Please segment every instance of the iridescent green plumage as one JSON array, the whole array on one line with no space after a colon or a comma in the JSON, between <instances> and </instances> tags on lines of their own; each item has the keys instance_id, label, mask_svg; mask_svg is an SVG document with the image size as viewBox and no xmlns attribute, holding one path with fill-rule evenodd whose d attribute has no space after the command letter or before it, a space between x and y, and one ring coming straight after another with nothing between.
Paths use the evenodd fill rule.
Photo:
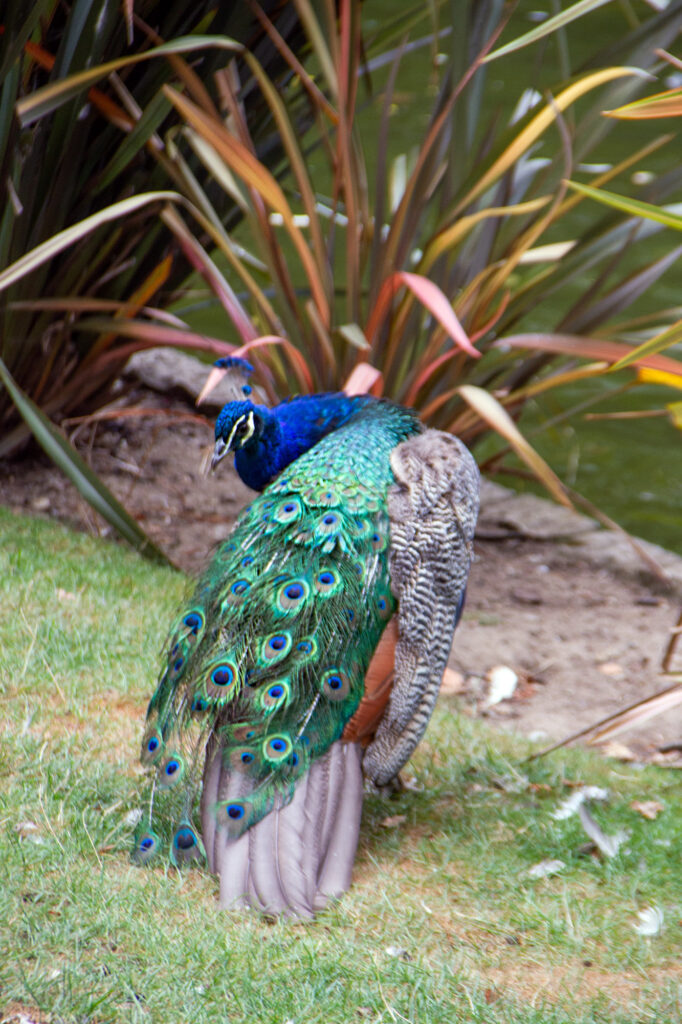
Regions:
<instances>
[{"instance_id":1,"label":"iridescent green plumage","mask_svg":"<svg viewBox=\"0 0 682 1024\"><path fill-rule=\"evenodd\" d=\"M349 420L294 461L242 512L232 533L220 546L171 632L165 669L149 706L141 759L157 773L150 814L141 824L133 857L143 863L160 847L158 819L172 824L171 857L175 864L202 854L201 840L192 825L207 745L221 744L223 766L242 782L236 796L214 802L216 821L235 839L275 807L289 802L302 775L339 737L361 701L368 666L386 624L395 610L388 569L389 525L386 493L394 480L389 457L397 445L421 429L412 413L386 403L361 404Z\"/></svg>"}]
</instances>

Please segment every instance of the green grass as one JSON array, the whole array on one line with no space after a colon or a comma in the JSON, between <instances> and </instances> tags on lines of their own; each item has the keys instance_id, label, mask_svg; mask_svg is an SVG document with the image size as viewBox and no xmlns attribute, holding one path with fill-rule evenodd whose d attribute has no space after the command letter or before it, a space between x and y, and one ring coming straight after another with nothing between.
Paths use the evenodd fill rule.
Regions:
<instances>
[{"instance_id":1,"label":"green grass","mask_svg":"<svg viewBox=\"0 0 682 1024\"><path fill-rule=\"evenodd\" d=\"M682 1017L679 957L682 910L682 816L679 775L660 769L615 765L583 751L561 751L535 765L522 765L528 746L462 716L443 701L412 767L421 788L390 800L368 798L353 888L340 904L307 925L282 924L217 911L215 881L207 873L133 869L127 858L132 829L125 816L138 805L144 780L136 762L145 703L155 681L158 651L185 583L179 575L150 566L120 547L73 534L51 524L18 518L0 509L0 723L0 1019L20 1015L53 1022L253 1022L257 1024L412 1021L547 1024L595 1022L678 1022ZM550 813L570 791L566 780L607 785L612 801L594 812L607 832L626 827L632 835L615 859L603 863L579 851L586 839L576 818L555 822ZM632 928L638 910L654 902L665 910L665 929L653 939L640 938ZM526 871L544 858L561 858L567 867L556 877L532 882ZM630 809L632 799L657 798L666 808L653 822ZM391 828L381 822L395 815L405 817Z\"/></svg>"}]
</instances>

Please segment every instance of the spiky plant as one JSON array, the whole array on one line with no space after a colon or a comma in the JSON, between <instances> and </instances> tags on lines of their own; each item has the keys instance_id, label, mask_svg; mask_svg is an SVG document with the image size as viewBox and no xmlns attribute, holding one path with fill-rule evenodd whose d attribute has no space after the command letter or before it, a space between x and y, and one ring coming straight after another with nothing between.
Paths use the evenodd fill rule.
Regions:
<instances>
[{"instance_id":1,"label":"spiky plant","mask_svg":"<svg viewBox=\"0 0 682 1024\"><path fill-rule=\"evenodd\" d=\"M58 419L74 410L83 411L103 403L129 353L120 350L116 333L94 337L79 330L77 317L85 311L104 310L122 320L145 311L155 297L166 304L189 273L187 264L158 214L165 197L152 194L177 187L189 194L194 177L206 187L215 217L227 224L239 214L232 199L203 170L197 158L173 159L173 140L181 128L163 89L168 82L182 87L199 107L217 117L221 92L214 78L229 62L243 81L242 111L261 156L276 158L279 147L267 112L238 54L246 43L278 84L291 75L249 5L199 3L136 3L65 4L43 0L32 5L8 4L0 42L0 85L2 89L0 152L4 198L0 228L0 268L21 265L0 297L0 357L18 385L48 413ZM5 390L0 391L0 453L8 453L24 431L12 432L18 414ZM296 11L270 2L271 16L294 47L304 44ZM20 263L33 249L47 243L49 258ZM59 243L60 233L91 216L89 231L75 231ZM196 225L199 242L209 236Z\"/></svg>"},{"instance_id":2,"label":"spiky plant","mask_svg":"<svg viewBox=\"0 0 682 1024\"><path fill-rule=\"evenodd\" d=\"M309 60L302 62L266 17L260 23L291 77L275 81L252 51L241 53L242 67L266 107L285 161L276 177L260 157L233 63L217 72L221 108L204 103L188 80L164 85L137 121L138 138L156 110L174 111L178 120L153 138L158 151L154 174L169 174L159 217L206 283L225 314L210 337L152 310L141 316L139 295L113 317L106 310L57 296L70 311L69 330L87 354L89 373L114 372L133 347L172 344L250 353L271 396L336 387L369 388L420 408L423 418L476 444L491 428L503 436L560 501L567 499L560 482L518 431L515 422L528 399L567 382L597 377L627 359L635 371L682 375L679 360L634 351L621 324L624 311L678 258L674 244L653 260L647 248L656 225L589 205L565 184L615 126L601 112L634 98L642 87L641 69L657 70L656 50L671 44L682 28L682 10L614 9L613 42L581 68L570 66L570 23L600 5L582 1L503 46L506 12L500 0L454 4L448 11L446 36L432 23L428 26L435 51L429 86L435 97L428 125L406 158L402 185L389 189L392 158L402 156L391 144L391 118L402 51L425 26L419 15L400 19L393 35L363 36L361 4L347 0L318 14L306 0L293 4L306 36ZM513 117L486 117L484 101L490 66L534 47L556 45L563 58L558 78ZM654 150L663 169L647 186L646 198L663 204L682 183L673 139L663 135L602 172L591 184L599 188L637 168ZM19 113L28 122L70 96L76 84L100 85L105 71L94 67L87 80L65 81L23 100ZM657 335L659 349L682 336L679 310L639 318L638 335ZM377 98L366 93L367 58L394 45L402 32ZM366 114L379 103L377 173L368 172ZM235 234L221 213L226 202L235 203L242 219ZM306 97L311 127L302 135L298 113L301 94ZM43 266L46 250L33 251L29 266ZM188 168L197 160L206 173L201 182Z\"/></svg>"}]
</instances>

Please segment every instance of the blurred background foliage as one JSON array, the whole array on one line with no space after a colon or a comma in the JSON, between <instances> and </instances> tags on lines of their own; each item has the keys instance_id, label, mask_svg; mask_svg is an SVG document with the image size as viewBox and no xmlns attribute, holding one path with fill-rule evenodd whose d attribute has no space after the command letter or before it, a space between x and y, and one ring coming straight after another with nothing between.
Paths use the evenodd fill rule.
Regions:
<instances>
[{"instance_id":1,"label":"blurred background foliage","mask_svg":"<svg viewBox=\"0 0 682 1024\"><path fill-rule=\"evenodd\" d=\"M32 431L83 490L87 470L51 422L102 407L132 350L166 344L220 355L247 352L271 401L301 390L366 389L418 407L426 422L462 435L488 471L532 472L562 502L568 493L541 455L544 437L592 404L624 394L620 415L655 415L680 427L682 367L673 347L682 339L682 306L645 300L673 272L682 248L682 167L679 162L679 109L669 106L634 137L629 123L603 114L655 93L676 72L682 5L612 0L606 33L589 31L603 0L551 5L544 13L521 2L515 14L500 0L386 7L375 0L310 3L187 5L42 0L27 15L5 10L0 55L0 151L6 197L0 227L0 377L0 456L16 452ZM101 510L139 546L146 539L94 477L87 490L100 496ZM541 402L573 388L577 399L533 420ZM418 90L404 93L405 68L417 69Z\"/></svg>"}]
</instances>

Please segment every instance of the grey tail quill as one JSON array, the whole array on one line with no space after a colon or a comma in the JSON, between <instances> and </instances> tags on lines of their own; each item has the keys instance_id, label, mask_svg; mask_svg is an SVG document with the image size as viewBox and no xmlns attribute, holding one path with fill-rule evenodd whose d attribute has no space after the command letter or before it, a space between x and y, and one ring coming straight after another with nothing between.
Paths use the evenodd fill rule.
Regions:
<instances>
[{"instance_id":1,"label":"grey tail quill","mask_svg":"<svg viewBox=\"0 0 682 1024\"><path fill-rule=\"evenodd\" d=\"M336 741L324 755L312 761L306 775L298 782L292 799L287 804L279 805L237 839L230 839L216 820L215 807L217 802L244 797L249 785L248 777L224 769L221 749L217 744L207 753L201 808L203 840L211 870L220 877L220 905L225 908L252 908L268 914L308 919L349 888L358 839L363 800L362 751L360 744Z\"/></svg>"}]
</instances>

